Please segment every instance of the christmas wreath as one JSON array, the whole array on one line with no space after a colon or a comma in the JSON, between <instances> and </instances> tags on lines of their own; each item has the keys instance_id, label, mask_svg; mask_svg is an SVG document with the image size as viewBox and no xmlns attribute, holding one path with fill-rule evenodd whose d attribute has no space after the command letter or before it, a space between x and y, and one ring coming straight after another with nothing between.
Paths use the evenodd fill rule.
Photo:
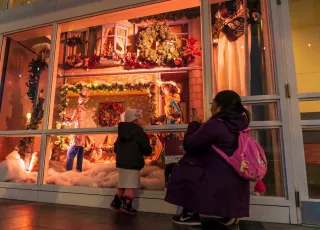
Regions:
<instances>
[{"instance_id":1,"label":"christmas wreath","mask_svg":"<svg viewBox=\"0 0 320 230\"><path fill-rule=\"evenodd\" d=\"M180 41L176 34L170 31L169 27L164 24L154 23L149 26L146 30L140 32L137 44L137 48L140 50L139 57L141 60L146 61L152 64L162 65L166 65L167 60L177 58L179 57L179 53L177 50L178 45ZM156 47L153 46L156 45Z\"/></svg>"},{"instance_id":2,"label":"christmas wreath","mask_svg":"<svg viewBox=\"0 0 320 230\"><path fill-rule=\"evenodd\" d=\"M117 125L120 120L120 116L123 111L119 104L115 103L106 102L101 104L97 112L97 122L100 127L113 127Z\"/></svg>"}]
</instances>

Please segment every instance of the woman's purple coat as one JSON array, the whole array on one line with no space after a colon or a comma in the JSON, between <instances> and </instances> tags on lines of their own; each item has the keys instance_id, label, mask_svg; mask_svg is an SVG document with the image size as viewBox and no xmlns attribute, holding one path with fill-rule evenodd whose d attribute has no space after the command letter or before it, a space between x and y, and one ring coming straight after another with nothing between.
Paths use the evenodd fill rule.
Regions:
<instances>
[{"instance_id":1,"label":"woman's purple coat","mask_svg":"<svg viewBox=\"0 0 320 230\"><path fill-rule=\"evenodd\" d=\"M249 182L241 178L231 166L212 149L211 145L215 145L222 150L228 155L231 156L238 146L238 135L237 131L242 130L248 127L248 122L246 117L241 115L230 116L222 121L212 118L201 127L199 122L191 122L188 127L184 140L184 148L187 153L185 155L173 170L169 180L167 192L165 200L170 203L174 204L205 215L211 215L223 217L236 218L249 217L250 187Z\"/></svg>"}]
</instances>

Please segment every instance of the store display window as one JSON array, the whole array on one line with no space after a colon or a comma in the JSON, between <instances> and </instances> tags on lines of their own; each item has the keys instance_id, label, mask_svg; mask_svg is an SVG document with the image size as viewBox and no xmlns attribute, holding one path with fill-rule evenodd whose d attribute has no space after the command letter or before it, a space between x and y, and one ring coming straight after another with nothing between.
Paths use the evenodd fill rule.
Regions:
<instances>
[{"instance_id":1,"label":"store display window","mask_svg":"<svg viewBox=\"0 0 320 230\"><path fill-rule=\"evenodd\" d=\"M12 182L17 183L36 184L39 170L40 156L40 148L41 136L28 136L24 137L18 136L0 136L0 182ZM31 142L33 144L24 149L20 148L16 148L23 142Z\"/></svg>"},{"instance_id":2,"label":"store display window","mask_svg":"<svg viewBox=\"0 0 320 230\"><path fill-rule=\"evenodd\" d=\"M80 186L102 188L113 188L117 187L118 181L118 172L116 166L116 157L114 147L114 143L117 139L118 133L108 133L106 134L85 134L55 135L49 136L47 140L48 149L46 153L46 162L45 169L44 184L64 186ZM184 134L180 132L169 132L153 133L147 132L152 149L152 155L145 157L145 167L140 171L141 181L141 185L143 189L152 190L164 190L169 172L170 166L183 152L182 142ZM72 141L75 137L83 138L84 142L82 146L76 147L78 151L72 151L73 145ZM166 155L163 154L166 150Z\"/></svg>"},{"instance_id":3,"label":"store display window","mask_svg":"<svg viewBox=\"0 0 320 230\"><path fill-rule=\"evenodd\" d=\"M120 18L117 13L113 13L61 24L57 50L58 60L56 64L56 74L55 97L50 129L76 128L72 116L79 105L78 97L83 89L87 89L88 96L84 106L86 111L85 120L83 128L115 127L119 121L119 116L126 108L142 108L144 115L144 126L186 124L190 121L192 107L196 109L200 117L204 119L203 102L203 87L200 18L200 10L195 1L192 8L185 9L175 3L170 3L178 10L170 12L166 12L163 7L155 8L146 15L141 14L141 8L132 9L129 14L123 13ZM108 110L116 111L111 115Z\"/></svg>"},{"instance_id":4,"label":"store display window","mask_svg":"<svg viewBox=\"0 0 320 230\"><path fill-rule=\"evenodd\" d=\"M248 96L274 94L276 93L271 55L272 50L268 36L268 20L266 12L266 1L262 0L234 0L230 1L220 0L211 0L212 38L213 63L214 71L213 75L214 87L215 92L228 89L233 90L242 96Z\"/></svg>"}]
</instances>

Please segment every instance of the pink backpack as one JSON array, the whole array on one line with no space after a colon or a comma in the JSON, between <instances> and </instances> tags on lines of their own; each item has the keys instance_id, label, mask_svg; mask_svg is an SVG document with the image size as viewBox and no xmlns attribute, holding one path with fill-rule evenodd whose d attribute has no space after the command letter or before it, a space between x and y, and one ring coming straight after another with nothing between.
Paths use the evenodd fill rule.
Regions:
<instances>
[{"instance_id":1,"label":"pink backpack","mask_svg":"<svg viewBox=\"0 0 320 230\"><path fill-rule=\"evenodd\" d=\"M249 135L250 131L249 128L239 132L238 144L238 148L231 157L227 156L223 151L213 145L212 146L214 150L232 166L241 177L249 181L253 182L257 182L254 190L260 193L264 193L266 189L264 183L261 181L265 175L267 170L267 161L265 153L261 146Z\"/></svg>"}]
</instances>

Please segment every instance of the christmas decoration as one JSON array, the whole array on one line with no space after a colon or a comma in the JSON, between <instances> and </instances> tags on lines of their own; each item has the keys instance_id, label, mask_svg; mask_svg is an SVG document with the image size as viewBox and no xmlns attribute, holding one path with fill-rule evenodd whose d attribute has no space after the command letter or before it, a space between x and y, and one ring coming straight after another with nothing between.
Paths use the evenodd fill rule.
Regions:
<instances>
[{"instance_id":1,"label":"christmas decoration","mask_svg":"<svg viewBox=\"0 0 320 230\"><path fill-rule=\"evenodd\" d=\"M154 92L155 85L153 81L138 80L134 83L125 83L119 82L109 83L101 81L92 83L80 82L74 85L66 84L62 86L60 94L60 109L59 107L60 120L63 129L66 119L66 110L68 106L69 99L68 99L67 95L69 91L80 94L82 88L86 88L92 91L109 92L122 92L127 90L132 91L139 91L148 90L149 96L149 115L152 120L155 116L155 110L156 112L155 103L155 90Z\"/></svg>"},{"instance_id":2,"label":"christmas decoration","mask_svg":"<svg viewBox=\"0 0 320 230\"><path fill-rule=\"evenodd\" d=\"M39 91L38 87L39 87L40 78L41 74L48 66L43 56L41 50L38 54L37 59L33 59L29 65L29 77L26 83L28 90L27 94L29 98L33 105L33 110L30 121L26 128L28 130L37 130L42 120L44 113L43 104L44 106L43 88ZM34 137L25 137L21 139L18 147L20 156L24 157L25 153L30 150L34 140Z\"/></svg>"},{"instance_id":3,"label":"christmas decoration","mask_svg":"<svg viewBox=\"0 0 320 230\"><path fill-rule=\"evenodd\" d=\"M68 38L66 43L69 47L73 47L77 45L81 45L87 43L87 40L83 37L78 37L74 36L69 38Z\"/></svg>"},{"instance_id":4,"label":"christmas decoration","mask_svg":"<svg viewBox=\"0 0 320 230\"><path fill-rule=\"evenodd\" d=\"M176 21L182 19L192 19L196 18L200 16L200 7L196 7L192 8L182 10L164 13L148 16L132 19L129 20L129 22L136 24L143 23L141 22L156 21L160 21L158 22L165 21Z\"/></svg>"},{"instance_id":5,"label":"christmas decoration","mask_svg":"<svg viewBox=\"0 0 320 230\"><path fill-rule=\"evenodd\" d=\"M122 107L119 103L115 103L108 102L100 104L99 108L97 112L96 119L97 125L99 125L101 127L113 127L117 125L120 120L120 116L123 111L123 105Z\"/></svg>"},{"instance_id":6,"label":"christmas decoration","mask_svg":"<svg viewBox=\"0 0 320 230\"><path fill-rule=\"evenodd\" d=\"M150 68L155 65L152 65L149 63L145 61L142 62L140 61L135 53L127 53L125 57L125 65L126 69L138 69L142 68L146 69Z\"/></svg>"},{"instance_id":7,"label":"christmas decoration","mask_svg":"<svg viewBox=\"0 0 320 230\"><path fill-rule=\"evenodd\" d=\"M176 34L170 31L170 28L164 24L155 23L148 26L146 30L140 32L137 44L137 48L140 50L139 59L155 64L160 65L166 65L167 59L173 59L179 57L179 53L177 51L177 47L179 43L179 40ZM152 46L156 45L156 47Z\"/></svg>"},{"instance_id":8,"label":"christmas decoration","mask_svg":"<svg viewBox=\"0 0 320 230\"><path fill-rule=\"evenodd\" d=\"M201 52L199 50L195 45L197 41L193 36L187 39L183 39L186 41L186 45L181 48L177 49L180 39L173 33L172 33L167 25L155 23L151 25L145 30L139 33L139 40L137 46L140 52L138 57L134 54L128 53L125 58L126 62L125 64L129 69L146 68L150 68L156 66L156 65L163 66L179 67L186 66L194 60L196 56L200 56ZM154 48L154 44L156 47Z\"/></svg>"}]
</instances>

